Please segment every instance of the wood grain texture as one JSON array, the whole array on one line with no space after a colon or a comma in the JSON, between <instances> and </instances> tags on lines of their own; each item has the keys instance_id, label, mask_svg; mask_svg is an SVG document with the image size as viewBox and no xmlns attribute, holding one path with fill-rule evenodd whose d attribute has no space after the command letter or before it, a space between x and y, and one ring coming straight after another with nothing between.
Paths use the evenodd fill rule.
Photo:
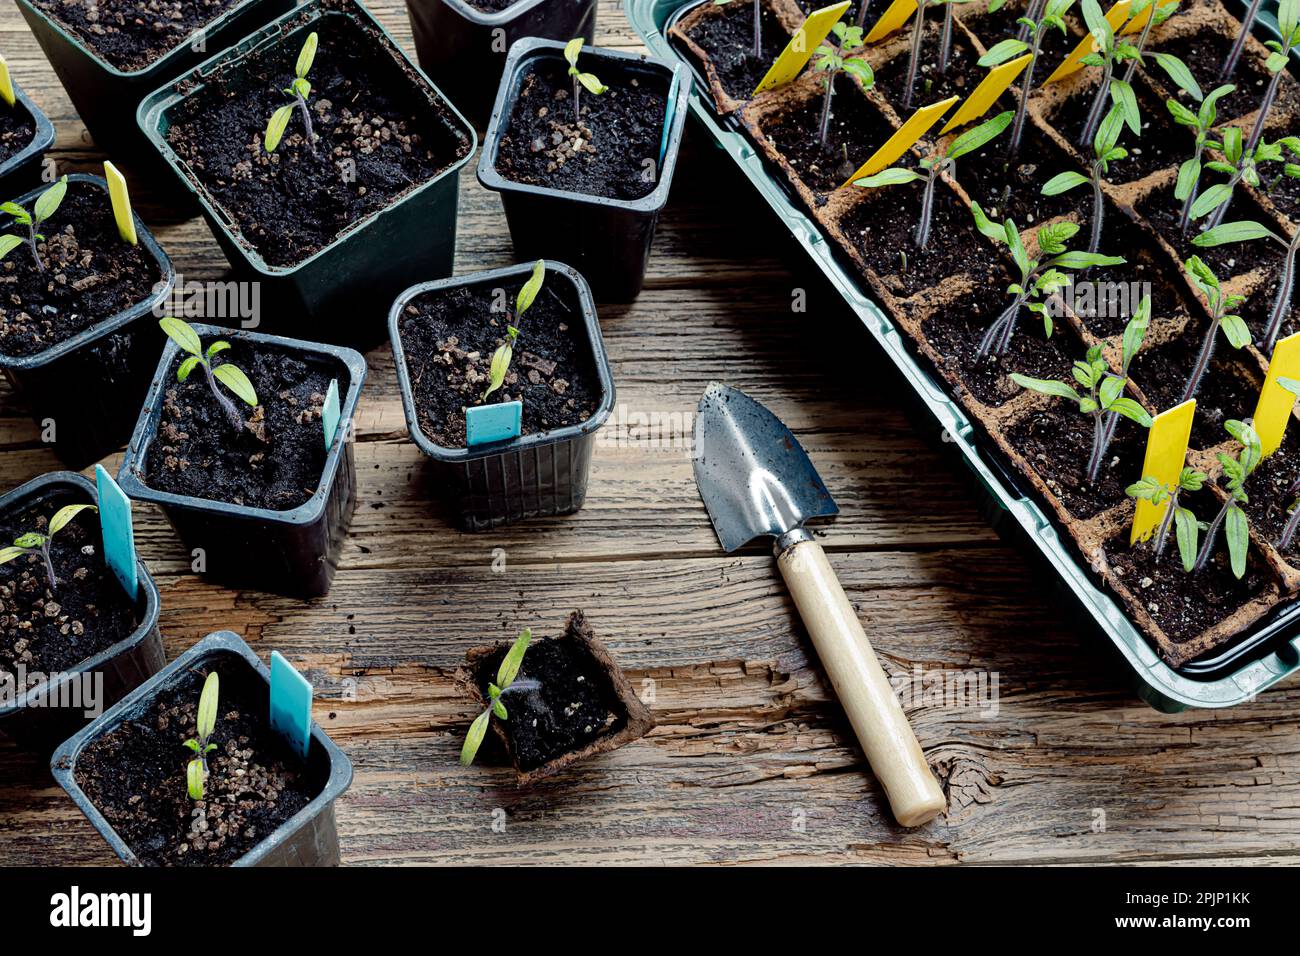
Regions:
<instances>
[{"instance_id":1,"label":"wood grain texture","mask_svg":"<svg viewBox=\"0 0 1300 956\"><path fill-rule=\"evenodd\" d=\"M633 305L599 308L622 409L597 450L588 505L580 514L470 536L451 529L429 500L420 455L407 439L389 351L374 350L356 424L360 503L333 592L313 602L221 589L190 573L187 556L159 513L139 508L138 546L159 580L169 656L220 627L242 632L263 658L278 648L316 684L316 718L353 759L357 778L337 808L344 860L350 864L527 863L895 863L1082 862L1291 863L1300 851L1300 688L1293 680L1228 713L1157 714L1138 701L1105 648L1077 635L1023 561L988 532L964 486L965 477L919 438L900 411L891 379L842 305L807 275L709 145L691 135L661 222L645 291ZM946 815L915 832L896 827L821 671L771 557L758 547L722 555L694 487L687 443L699 394L716 377L743 388L782 417L802 440L843 511L819 536L889 676L901 682L919 673L933 683L906 703L909 717L949 800ZM471 713L449 679L468 647L530 627L555 634L572 608L581 606L652 708L658 727L639 743L520 793L503 767L460 768L455 757ZM0 744L0 864L112 864L116 860L36 759ZM0 46L18 80L56 122L60 168L96 171L101 159L15 8L0 9ZM462 175L457 274L514 261L499 201ZM10 487L57 466L14 396L0 388L0 486ZM221 278L226 263L201 220L175 223L145 195L136 200L181 271L193 279ZM600 4L599 42L630 49L638 45L616 1ZM387 0L369 5L403 45L411 46L404 5ZM808 291L808 311L792 313L794 289Z\"/></svg>"}]
</instances>

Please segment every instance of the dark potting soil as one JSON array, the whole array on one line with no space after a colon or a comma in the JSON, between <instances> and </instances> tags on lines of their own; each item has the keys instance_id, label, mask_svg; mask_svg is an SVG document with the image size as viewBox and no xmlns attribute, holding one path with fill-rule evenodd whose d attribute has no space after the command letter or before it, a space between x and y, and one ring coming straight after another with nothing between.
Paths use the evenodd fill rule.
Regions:
<instances>
[{"instance_id":1,"label":"dark potting soil","mask_svg":"<svg viewBox=\"0 0 1300 956\"><path fill-rule=\"evenodd\" d=\"M568 632L561 637L535 640L529 645L516 681L501 697L509 715L504 725L517 764L522 771L531 771L566 753L585 747L596 739L620 731L626 723L626 714L605 670L576 636ZM493 680L510 645L502 644L497 653L484 658L473 676L486 700L488 682Z\"/></svg>"},{"instance_id":2,"label":"dark potting soil","mask_svg":"<svg viewBox=\"0 0 1300 956\"><path fill-rule=\"evenodd\" d=\"M1090 201L1088 191L1083 188L1049 197L1041 194L1041 186L1058 173L1075 167L1075 162L1051 141L1035 130L1027 117L1020 148L1014 159L1008 160L1007 150L1010 139L1010 128L981 150L956 160L956 179L995 222L1011 217L1022 229L1065 214L1084 210Z\"/></svg>"},{"instance_id":3,"label":"dark potting soil","mask_svg":"<svg viewBox=\"0 0 1300 956\"><path fill-rule=\"evenodd\" d=\"M1014 371L1034 378L1059 379L1067 377L1075 354L1084 351L1074 339L1064 334L1059 323L1051 339L1045 338L1042 320L1024 309L1006 354L976 361L979 342L987 329L1010 303L1010 299L1000 294L1007 283L993 283L985 290L972 293L967 300L948 305L925 321L923 333L931 345L978 400L994 408L1004 404L1023 390L1007 376Z\"/></svg>"},{"instance_id":4,"label":"dark potting soil","mask_svg":"<svg viewBox=\"0 0 1300 956\"><path fill-rule=\"evenodd\" d=\"M297 758L268 726L266 686L242 660L222 654L207 664L185 673L174 685L160 692L141 717L124 721L120 726L89 743L76 760L76 783L145 866L223 866L235 862L311 802L320 793ZM194 755L183 743L196 735L196 711L205 678L213 667L220 676L218 713L212 740L219 748L209 755L204 800L192 801L187 792L187 765Z\"/></svg>"},{"instance_id":5,"label":"dark potting soil","mask_svg":"<svg viewBox=\"0 0 1300 956\"><path fill-rule=\"evenodd\" d=\"M1088 482L1084 473L1093 443L1093 421L1091 416L1079 413L1075 403L1062 401L1059 405L1030 415L1008 430L1007 438L1013 447L1019 450L1055 496L1063 503L1073 517L1084 521L1120 503L1125 499L1125 489L1141 471L1146 432L1141 426L1124 419L1119 421L1115 436L1104 457L1100 474L1096 482Z\"/></svg>"},{"instance_id":6,"label":"dark potting soil","mask_svg":"<svg viewBox=\"0 0 1300 956\"><path fill-rule=\"evenodd\" d=\"M1115 184L1137 181L1161 169L1175 167L1192 156L1194 141L1185 128L1174 123L1164 102L1140 90L1137 96L1141 121L1141 135L1136 137L1126 125L1120 135L1119 145L1129 151L1127 156L1112 163L1106 179ZM1077 146L1096 92L1096 82L1085 89L1080 89L1065 100L1050 117L1052 123L1065 139ZM1178 98L1194 112L1197 105L1184 95ZM1093 156L1091 142L1079 150L1086 157Z\"/></svg>"},{"instance_id":7,"label":"dark potting soil","mask_svg":"<svg viewBox=\"0 0 1300 956\"><path fill-rule=\"evenodd\" d=\"M1247 324L1255 340L1260 339L1267 328L1270 317L1276 302L1281 272L1281 262L1271 270L1267 279L1258 285L1237 310ZM1293 288L1290 305L1280 327L1279 340L1300 330L1300 297ZM1273 248L1280 251L1280 247L1273 243Z\"/></svg>"},{"instance_id":8,"label":"dark potting soil","mask_svg":"<svg viewBox=\"0 0 1300 956\"><path fill-rule=\"evenodd\" d=\"M1165 320L1190 313L1180 288L1173 285L1166 276L1167 269L1154 256L1142 232L1118 210L1110 209L1105 217L1100 248L1103 253L1121 255L1127 260L1123 265L1109 267L1095 267L1075 273L1073 287L1065 293L1073 310L1093 334L1103 338L1121 334L1145 294L1151 296L1153 320ZM1093 206L1089 200L1082 229L1073 242L1081 248L1086 248Z\"/></svg>"},{"instance_id":9,"label":"dark potting soil","mask_svg":"<svg viewBox=\"0 0 1300 956\"><path fill-rule=\"evenodd\" d=\"M112 66L124 72L142 70L184 42L191 35L230 10L240 5L243 0L33 0L35 6L67 28Z\"/></svg>"},{"instance_id":10,"label":"dark potting soil","mask_svg":"<svg viewBox=\"0 0 1300 956\"><path fill-rule=\"evenodd\" d=\"M50 551L58 584L51 589L43 558L39 554L20 557L0 566L0 685L13 682L18 664L29 672L25 690L45 682L32 675L67 670L131 636L140 624L134 601L129 598L103 558L97 514L84 510L54 536ZM0 517L0 540L7 544L28 531L46 532L50 518L63 506L85 502L87 498L69 491L58 491L42 496Z\"/></svg>"},{"instance_id":11,"label":"dark potting soil","mask_svg":"<svg viewBox=\"0 0 1300 956\"><path fill-rule=\"evenodd\" d=\"M1279 175L1276 170L1272 170L1269 176L1261 176L1266 194L1275 207L1293 222L1300 221L1300 179Z\"/></svg>"},{"instance_id":12,"label":"dark potting soil","mask_svg":"<svg viewBox=\"0 0 1300 956\"><path fill-rule=\"evenodd\" d=\"M1280 447L1263 461L1247 480L1245 488L1249 499L1243 506L1253 530L1277 548L1289 517L1289 509L1299 495L1288 493L1300 475L1300 435L1292 422ZM1283 555L1294 565L1300 557L1300 533L1296 533Z\"/></svg>"},{"instance_id":13,"label":"dark potting soil","mask_svg":"<svg viewBox=\"0 0 1300 956\"><path fill-rule=\"evenodd\" d=\"M1204 30L1190 36L1172 37L1162 42L1154 41L1149 45L1152 50L1175 54L1188 66L1203 92L1207 93L1221 84L1220 71L1235 39L1211 30ZM1230 81L1237 88L1216 101L1217 123L1223 123L1251 113L1258 108L1265 94L1271 75L1247 54L1243 54ZM1295 81L1283 79L1271 116L1300 105L1300 88ZM1152 74L1167 87L1174 86L1164 73L1154 66Z\"/></svg>"},{"instance_id":14,"label":"dark potting soil","mask_svg":"<svg viewBox=\"0 0 1300 956\"><path fill-rule=\"evenodd\" d=\"M1185 573L1172 535L1159 562L1155 560L1153 549L1147 544L1129 547L1127 531L1108 542L1105 551L1110 565L1174 643L1190 640L1229 616L1265 589L1271 579L1252 547L1248 557L1246 575L1239 580L1232 574L1225 538L1220 530L1213 555L1205 568L1192 574ZM1193 496L1187 504L1198 518L1208 523L1218 511L1211 494Z\"/></svg>"},{"instance_id":15,"label":"dark potting soil","mask_svg":"<svg viewBox=\"0 0 1300 956\"><path fill-rule=\"evenodd\" d=\"M185 99L175 108L166 139L220 206L233 217L236 232L272 266L294 266L328 245L355 223L380 210L437 175L469 152L469 140L442 106L425 99L426 82L390 54L379 33L350 21L331 18L316 22L320 47L309 77L313 87L310 102L315 139L315 155L306 142L302 114L296 109L277 152L268 155L261 145L268 118L289 99L283 91L291 79L300 40L263 49L209 78L201 91Z\"/></svg>"},{"instance_id":16,"label":"dark potting soil","mask_svg":"<svg viewBox=\"0 0 1300 956\"><path fill-rule=\"evenodd\" d=\"M348 379L340 365L285 349L233 339L232 348L216 355L214 366L232 361L249 376L260 403L254 410L225 390L244 422L238 432L214 398L202 368L195 369L184 383L174 379L180 357L169 370L157 436L149 443L144 470L144 482L153 489L208 500L281 511L301 506L314 495L321 481L327 452L323 438L322 411L331 378L339 379L341 396L346 391Z\"/></svg>"},{"instance_id":17,"label":"dark potting soil","mask_svg":"<svg viewBox=\"0 0 1300 956\"><path fill-rule=\"evenodd\" d=\"M912 110L954 96L965 97L975 88L986 73L985 68L977 66L979 55L966 43L954 34L949 63L946 71L940 74L937 64L942 24L942 11L935 13L932 8L926 22L921 55L911 102ZM878 68L876 72L877 86L901 116L905 116L912 111L903 108L910 55L906 50ZM903 31L910 36L910 25ZM995 105L989 113L996 112L999 108Z\"/></svg>"},{"instance_id":18,"label":"dark potting soil","mask_svg":"<svg viewBox=\"0 0 1300 956\"><path fill-rule=\"evenodd\" d=\"M35 137L36 124L30 113L20 104L10 107L5 104L0 104L0 162L6 161L30 145Z\"/></svg>"},{"instance_id":19,"label":"dark potting soil","mask_svg":"<svg viewBox=\"0 0 1300 956\"><path fill-rule=\"evenodd\" d=\"M1280 260L1280 247L1270 241L1239 242L1205 248L1195 247L1191 241L1206 223L1208 217L1192 221L1185 236L1180 232L1179 221L1182 203L1174 197L1172 181L1167 188L1157 189L1140 198L1135 205L1138 212L1146 217L1159 234L1165 239L1183 262L1192 255L1197 255L1207 263L1221 282ZM1257 204L1243 190L1237 189L1224 221L1246 220L1269 221ZM1223 178L1210 172L1202 176L1198 193Z\"/></svg>"},{"instance_id":20,"label":"dark potting soil","mask_svg":"<svg viewBox=\"0 0 1300 956\"><path fill-rule=\"evenodd\" d=\"M1026 14L1028 3L1011 0L995 12L988 13L987 4L979 2L961 3L955 7L958 19L979 37L986 49L990 49L998 42L1004 39L1017 36L1020 28L1017 19ZM1078 34L1074 32L1079 20L1072 11L1064 16L1070 32L1066 33L1053 29L1047 31L1040 47L1040 54L1036 72L1035 86L1048 75L1063 58L1068 49L1072 49L1078 43ZM1037 72L1045 67L1048 72L1041 75Z\"/></svg>"},{"instance_id":21,"label":"dark potting soil","mask_svg":"<svg viewBox=\"0 0 1300 956\"><path fill-rule=\"evenodd\" d=\"M34 355L75 336L91 326L149 298L162 277L156 261L142 245L130 246L119 237L107 192L91 183L70 182L63 203L41 229L47 240L37 243L44 271L35 267L29 243L13 249L0 265L0 353L12 356ZM5 231L25 237L25 227L14 227Z\"/></svg>"},{"instance_id":22,"label":"dark potting soil","mask_svg":"<svg viewBox=\"0 0 1300 956\"><path fill-rule=\"evenodd\" d=\"M851 208L842 218L840 226L845 235L859 250L866 262L899 298L908 297L953 275L970 274L980 286L991 282L1000 269L996 255L975 227L971 214L953 191L942 182L936 183L934 194L933 219L927 247L922 251L916 247L915 236L924 184L918 182L905 185L872 188L849 186L853 190L865 189L869 195Z\"/></svg>"},{"instance_id":23,"label":"dark potting soil","mask_svg":"<svg viewBox=\"0 0 1300 956\"><path fill-rule=\"evenodd\" d=\"M505 302L511 311L523 278L504 285L502 298L491 287L461 287L419 296L408 304L401 319L399 331L421 430L435 443L446 448L465 448L466 441L465 407L480 404L494 352L504 339L510 315L492 309L495 302ZM524 315L511 367L501 388L489 396L487 405L522 399L522 436L582 423L594 415L602 396L578 298L570 284L551 272L537 298Z\"/></svg>"},{"instance_id":24,"label":"dark potting soil","mask_svg":"<svg viewBox=\"0 0 1300 956\"><path fill-rule=\"evenodd\" d=\"M522 81L506 131L501 138L495 165L499 174L513 181L621 200L636 200L652 192L658 183L658 164L667 107L668 78L644 74L632 75L611 62L589 56L578 61L583 69L596 72L609 89L597 96L583 89L579 91L580 121L574 117L574 84L562 59L539 59Z\"/></svg>"},{"instance_id":25,"label":"dark potting soil","mask_svg":"<svg viewBox=\"0 0 1300 956\"><path fill-rule=\"evenodd\" d=\"M819 129L824 96L820 94L765 122L762 129L808 187L818 192L829 193L845 182L871 153L888 139L894 131L882 114L859 93L849 77L839 77L833 98L826 145L819 143L815 131Z\"/></svg>"},{"instance_id":26,"label":"dark potting soil","mask_svg":"<svg viewBox=\"0 0 1300 956\"><path fill-rule=\"evenodd\" d=\"M1196 395L1197 406L1189 446L1194 449L1207 449L1231 440L1223 425L1229 419L1245 419L1253 413L1261 383L1231 359L1232 350L1220 332L1215 357L1202 380ZM1130 369L1132 379L1156 409L1169 409L1180 402L1203 341L1203 327L1191 325L1176 342L1138 353Z\"/></svg>"},{"instance_id":27,"label":"dark potting soil","mask_svg":"<svg viewBox=\"0 0 1300 956\"><path fill-rule=\"evenodd\" d=\"M762 57L753 57L753 4L747 0L734 0L719 8L722 14L704 17L688 31L689 38L707 54L724 91L735 100L747 100L790 40L790 36L767 5L761 7L760 26Z\"/></svg>"}]
</instances>

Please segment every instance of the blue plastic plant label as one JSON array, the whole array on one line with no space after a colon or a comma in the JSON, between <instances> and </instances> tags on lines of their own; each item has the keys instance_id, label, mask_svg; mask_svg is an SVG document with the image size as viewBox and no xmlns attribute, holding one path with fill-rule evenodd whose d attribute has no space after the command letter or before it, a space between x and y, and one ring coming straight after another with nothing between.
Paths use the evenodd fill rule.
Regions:
<instances>
[{"instance_id":1,"label":"blue plastic plant label","mask_svg":"<svg viewBox=\"0 0 1300 956\"><path fill-rule=\"evenodd\" d=\"M519 437L521 432L522 414L522 402L517 400L493 405L466 408L466 436L467 448Z\"/></svg>"},{"instance_id":2,"label":"blue plastic plant label","mask_svg":"<svg viewBox=\"0 0 1300 956\"><path fill-rule=\"evenodd\" d=\"M134 600L138 592L138 577L132 517L131 502L114 480L102 466L97 465L95 470L98 499L99 517L105 561L112 570L130 598Z\"/></svg>"},{"instance_id":3,"label":"blue plastic plant label","mask_svg":"<svg viewBox=\"0 0 1300 956\"><path fill-rule=\"evenodd\" d=\"M340 417L340 405L338 383L337 378L330 382L322 411L322 417L326 450L331 448L338 428Z\"/></svg>"},{"instance_id":4,"label":"blue plastic plant label","mask_svg":"<svg viewBox=\"0 0 1300 956\"><path fill-rule=\"evenodd\" d=\"M311 684L277 651L272 651L270 659L270 719L272 727L295 751L302 759L307 760L310 742L312 691Z\"/></svg>"},{"instance_id":5,"label":"blue plastic plant label","mask_svg":"<svg viewBox=\"0 0 1300 956\"><path fill-rule=\"evenodd\" d=\"M666 113L659 151L658 167L661 173L665 158L675 114L676 104L680 82L680 75L679 71L674 71L668 94Z\"/></svg>"}]
</instances>

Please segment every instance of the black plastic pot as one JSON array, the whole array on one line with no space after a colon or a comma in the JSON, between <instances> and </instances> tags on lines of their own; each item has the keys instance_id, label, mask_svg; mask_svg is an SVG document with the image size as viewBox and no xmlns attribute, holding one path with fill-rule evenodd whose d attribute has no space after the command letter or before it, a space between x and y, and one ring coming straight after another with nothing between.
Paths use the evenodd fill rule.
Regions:
<instances>
[{"instance_id":1,"label":"black plastic pot","mask_svg":"<svg viewBox=\"0 0 1300 956\"><path fill-rule=\"evenodd\" d=\"M204 216L239 280L260 282L264 330L366 348L384 341L384 305L409 284L411 275L450 275L454 255L458 205L459 171L473 154L477 141L475 131L433 85L421 85L432 109L447 113L469 145L464 157L384 209L361 220L327 246L295 266L270 266L254 247L237 234L233 220L165 140L173 111L186 97L199 94L209 81L239 89L246 71L240 62L255 50L269 46L284 47L286 62L292 63L306 36L326 19L347 18L377 31L392 54L409 65L413 76L424 82L406 54L363 5L353 0L311 0L206 62L200 68L144 98L136 120L169 167L167 175L196 197Z\"/></svg>"},{"instance_id":2,"label":"black plastic pot","mask_svg":"<svg viewBox=\"0 0 1300 956\"><path fill-rule=\"evenodd\" d=\"M146 299L37 354L26 356L0 355L0 368L21 394L36 424L44 430L50 421L54 426L53 450L65 464L80 469L121 448L130 436L139 402L143 400L164 338L154 313L155 307L169 296L176 276L169 259L137 214L135 222L139 242L155 260L162 278ZM89 182L104 190L104 204L110 203L104 179L76 173L68 177L70 183ZM18 201L29 209L40 190L32 190Z\"/></svg>"},{"instance_id":3,"label":"black plastic pot","mask_svg":"<svg viewBox=\"0 0 1300 956\"><path fill-rule=\"evenodd\" d=\"M356 476L350 426L366 373L365 359L353 349L212 326L193 325L203 340L218 336L234 343L260 343L294 350L332 364L337 369L340 397L340 421L315 494L303 505L284 512L158 491L145 483L145 464L150 443L155 439L166 391L173 381L178 345L168 340L116 480L129 498L158 504L190 552L201 548L206 575L230 587L244 587L299 597L314 597L328 593L356 503Z\"/></svg>"},{"instance_id":4,"label":"black plastic pot","mask_svg":"<svg viewBox=\"0 0 1300 956\"><path fill-rule=\"evenodd\" d=\"M46 115L26 94L18 84L13 83L17 100L13 109L24 112L32 118L35 128L33 139L25 148L0 164L0 191L7 200L31 189L41 182L42 167L45 153L54 143L55 132L52 124ZM9 108L0 104L0 109Z\"/></svg>"},{"instance_id":5,"label":"black plastic pot","mask_svg":"<svg viewBox=\"0 0 1300 956\"><path fill-rule=\"evenodd\" d=\"M562 277L575 287L602 395L595 414L580 424L472 448L448 448L434 443L420 427L399 326L401 314L412 298L460 287L497 286L506 280L524 280L532 271L531 263L477 273L468 276L422 283L408 289L395 301L389 315L389 329L406 420L412 440L431 461L435 491L448 502L466 530L478 531L529 518L567 514L581 509L585 499L595 433L610 415L615 399L615 390L590 288L579 272L562 263L546 260L549 281Z\"/></svg>"},{"instance_id":6,"label":"black plastic pot","mask_svg":"<svg viewBox=\"0 0 1300 956\"><path fill-rule=\"evenodd\" d=\"M510 46L518 39L532 37L565 41L581 36L590 44L594 38L597 10L595 0L520 0L504 10L493 12L481 11L466 0L406 0L419 66L443 90L478 129L482 129L489 118Z\"/></svg>"},{"instance_id":7,"label":"black plastic pot","mask_svg":"<svg viewBox=\"0 0 1300 956\"><path fill-rule=\"evenodd\" d=\"M158 627L160 604L159 594L143 561L137 567L139 586L136 608L139 625L136 630L105 650L62 673L62 678L53 684L48 683L18 697L10 706L0 706L0 729L22 748L39 753L48 753L61 741L87 724L83 708L29 706L33 701L46 694L68 685L85 674L103 674L102 704L106 707L115 703L162 668L166 660ZM45 498L70 494L80 501L98 501L94 483L84 476L71 472L52 472L29 481L0 498L0 512L26 507Z\"/></svg>"},{"instance_id":8,"label":"black plastic pot","mask_svg":"<svg viewBox=\"0 0 1300 956\"><path fill-rule=\"evenodd\" d=\"M511 48L477 168L478 181L485 187L501 194L516 255L521 259L537 259L549 254L571 263L588 279L595 294L603 300L630 301L640 292L659 214L667 201L688 108L691 81L686 67L643 55L599 48L585 49L583 55L586 66L608 84L639 76L679 77L671 129L656 188L642 199L626 201L509 181L497 172L496 163L501 137L506 132L521 83L539 59L562 59L563 42L524 38Z\"/></svg>"},{"instance_id":9,"label":"black plastic pot","mask_svg":"<svg viewBox=\"0 0 1300 956\"><path fill-rule=\"evenodd\" d=\"M210 56L207 50L218 51L292 7L294 0L244 0L203 28L204 49L194 50L191 37L146 67L132 71L118 70L85 44L81 39L27 0L15 1L96 144L139 186L147 186L153 195L173 181L135 122L136 108L145 95ZM170 204L185 195L174 189L159 197Z\"/></svg>"},{"instance_id":10,"label":"black plastic pot","mask_svg":"<svg viewBox=\"0 0 1300 956\"><path fill-rule=\"evenodd\" d=\"M63 743L53 755L51 773L125 864L139 866L140 861L76 783L75 776L78 757L90 743L129 720L139 719L147 712L155 696L183 678L190 671L223 656L241 661L268 686L268 694L260 716L269 723L269 670L243 640L230 630L209 634L90 725ZM313 721L306 768L307 775L320 791L310 803L231 865L236 867L335 866L341 862L334 810L335 801L351 784L353 773L350 760Z\"/></svg>"}]
</instances>

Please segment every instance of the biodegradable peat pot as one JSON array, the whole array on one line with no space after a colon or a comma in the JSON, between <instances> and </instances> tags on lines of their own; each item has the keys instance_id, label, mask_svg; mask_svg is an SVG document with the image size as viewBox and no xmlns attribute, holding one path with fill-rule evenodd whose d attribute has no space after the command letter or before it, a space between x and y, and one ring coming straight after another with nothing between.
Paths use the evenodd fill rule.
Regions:
<instances>
[{"instance_id":1,"label":"biodegradable peat pot","mask_svg":"<svg viewBox=\"0 0 1300 956\"><path fill-rule=\"evenodd\" d=\"M5 290L24 299L17 310L9 298L0 309L13 313L12 319L0 315L0 367L22 396L44 438L52 429L54 450L65 463L79 469L122 447L130 436L138 405L143 399L164 338L154 312L167 300L175 280L172 264L138 216L134 218L139 245L132 247L120 240L104 179L75 173L70 176L66 199L44 227L47 251L57 238L59 252L45 254L46 272L37 273L27 246L16 248L0 266L0 276L18 276L18 284ZM43 317L53 308L69 317L46 331ZM17 200L28 210L45 185ZM88 248L94 257L88 268L79 263Z\"/></svg>"},{"instance_id":2,"label":"biodegradable peat pot","mask_svg":"<svg viewBox=\"0 0 1300 956\"><path fill-rule=\"evenodd\" d=\"M619 748L646 735L655 721L605 647L594 635L582 611L573 612L561 637L532 640L514 683L517 693L508 689L502 699L510 716L505 722L493 717L491 723L514 768L519 786L524 788L581 760ZM455 676L458 684L482 711L488 705L487 683L496 681L499 665L512 644L502 643L472 648ZM536 682L539 687L527 689L525 682Z\"/></svg>"},{"instance_id":3,"label":"biodegradable peat pot","mask_svg":"<svg viewBox=\"0 0 1300 956\"><path fill-rule=\"evenodd\" d=\"M55 140L54 128L44 112L32 101L18 84L13 83L16 101L12 108L0 102L0 169L0 190L6 198L12 198L36 186L41 180L44 155Z\"/></svg>"},{"instance_id":4,"label":"biodegradable peat pot","mask_svg":"<svg viewBox=\"0 0 1300 956\"><path fill-rule=\"evenodd\" d=\"M241 638L228 630L208 635L55 751L51 765L54 777L125 864L136 866L333 866L341 863L333 804L352 781L352 762L313 721L306 763L272 729L269 719L269 670ZM220 677L218 711L213 740L219 748L210 756L205 807L210 815L197 817L186 789L186 766L193 755L182 743L195 735L195 712L206 675L215 668ZM266 801L264 787L278 791L277 800Z\"/></svg>"},{"instance_id":5,"label":"biodegradable peat pot","mask_svg":"<svg viewBox=\"0 0 1300 956\"><path fill-rule=\"evenodd\" d=\"M509 47L518 39L529 37L567 41L581 35L589 44L594 38L597 10L594 0L454 0L406 0L419 65L479 130L485 125L491 111Z\"/></svg>"},{"instance_id":6,"label":"biodegradable peat pot","mask_svg":"<svg viewBox=\"0 0 1300 956\"><path fill-rule=\"evenodd\" d=\"M408 429L415 444L431 460L434 485L467 530L477 531L528 518L577 512L585 500L595 434L613 409L615 390L592 297L587 283L573 268L547 260L544 288L524 317L510 374L524 377L506 383L496 396L523 399L522 437L466 448L464 406L478 404L484 384L464 385L468 370L484 375L499 341L492 310L499 289L510 306L534 267L523 265L415 285L396 299L389 316L389 330ZM556 417L574 419L568 424L555 424ZM478 352L477 361L465 354Z\"/></svg>"},{"instance_id":7,"label":"biodegradable peat pot","mask_svg":"<svg viewBox=\"0 0 1300 956\"><path fill-rule=\"evenodd\" d=\"M53 595L61 610L53 616L36 618L31 629L0 627L0 729L25 749L46 752L88 722L86 688L76 686L86 679L101 681L98 705L107 708L156 672L166 663L158 626L159 594L143 561L137 564L139 591L134 601L128 599L115 575L104 562L102 540L95 514L83 512L56 535L50 551L60 585ZM26 531L37 530L37 518L47 520L64 505L98 501L94 482L73 472L54 472L35 478L0 498L0 537L7 543ZM47 608L46 588L14 589L25 573L44 583L43 565L20 558L0 567L0 603L3 615L30 616L40 599ZM27 672L59 676L19 692L14 677L20 664ZM90 556L81 551L86 546L95 549Z\"/></svg>"},{"instance_id":8,"label":"biodegradable peat pot","mask_svg":"<svg viewBox=\"0 0 1300 956\"><path fill-rule=\"evenodd\" d=\"M138 185L149 185L151 193L170 182L166 170L135 123L135 111L143 96L207 58L209 52L221 49L292 7L294 0L222 0L208 7L188 3L184 20L168 20L169 30L161 35L151 28L158 18L144 2L116 4L109 11L89 0L17 0L18 6L96 144L129 173ZM97 25L109 26L115 13L124 13L130 23L136 20L134 6L148 23L97 34L91 28ZM87 20L88 12L103 10L103 19ZM217 17L205 20L205 12L216 8ZM170 193L165 198L172 201L180 195Z\"/></svg>"},{"instance_id":9,"label":"biodegradable peat pot","mask_svg":"<svg viewBox=\"0 0 1300 956\"><path fill-rule=\"evenodd\" d=\"M208 223L239 279L261 282L264 330L368 348L382 341L385 305L410 283L411 275L449 275L454 254L459 170L475 149L475 132L413 64L367 9L355 0L312 0L143 100L137 120L187 189L196 195ZM287 99L284 91L305 38L317 31L320 47L309 75L316 153L305 142L300 114L294 116L274 156L249 146L261 142L268 118Z\"/></svg>"},{"instance_id":10,"label":"biodegradable peat pot","mask_svg":"<svg viewBox=\"0 0 1300 956\"><path fill-rule=\"evenodd\" d=\"M585 276L601 300L630 301L640 292L659 214L667 201L687 112L690 82L687 68L638 54L584 47L578 61L582 71L594 73L610 88L604 95L581 94L585 150L562 163L552 162L578 133L572 125L572 85L562 53L564 42L524 38L511 48L477 169L479 181L488 189L501 193L515 251L520 260L553 256L571 263ZM674 76L678 79L663 160L659 156ZM561 145L533 151L535 142L552 143L555 136L565 137Z\"/></svg>"},{"instance_id":11,"label":"biodegradable peat pot","mask_svg":"<svg viewBox=\"0 0 1300 956\"><path fill-rule=\"evenodd\" d=\"M201 368L180 384L175 376L183 354L175 342L168 341L118 475L119 484L130 498L155 503L162 509L203 572L224 584L304 597L320 596L329 590L356 502L356 477L350 427L366 371L364 358L352 349L195 324L204 347L221 338L233 346L218 356L243 368L256 388L260 404L255 413L232 397L244 417L255 419L237 435L209 391ZM326 449L320 411L331 379L337 379L341 418L331 445Z\"/></svg>"}]
</instances>

